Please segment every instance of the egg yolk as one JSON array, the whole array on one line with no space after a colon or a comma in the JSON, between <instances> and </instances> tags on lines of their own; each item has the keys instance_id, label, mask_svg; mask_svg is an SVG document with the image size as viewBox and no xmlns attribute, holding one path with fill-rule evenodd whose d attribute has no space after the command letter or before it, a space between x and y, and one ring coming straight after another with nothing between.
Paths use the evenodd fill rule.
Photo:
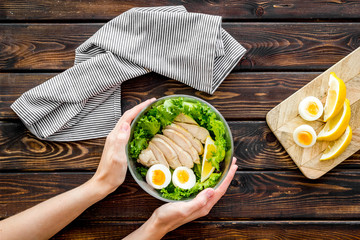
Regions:
<instances>
[{"instance_id":1,"label":"egg yolk","mask_svg":"<svg viewBox=\"0 0 360 240\"><path fill-rule=\"evenodd\" d=\"M314 102L310 102L308 106L307 105L307 110L310 114L315 115L318 113L319 109L318 105Z\"/></svg>"},{"instance_id":2,"label":"egg yolk","mask_svg":"<svg viewBox=\"0 0 360 240\"><path fill-rule=\"evenodd\" d=\"M299 131L298 138L299 142L304 145L310 145L313 139L312 135L309 132L305 131L301 131L300 133Z\"/></svg>"},{"instance_id":3,"label":"egg yolk","mask_svg":"<svg viewBox=\"0 0 360 240\"><path fill-rule=\"evenodd\" d=\"M153 172L152 181L155 185L160 185L164 184L165 180L165 175L163 171L159 170L156 170Z\"/></svg>"},{"instance_id":4,"label":"egg yolk","mask_svg":"<svg viewBox=\"0 0 360 240\"><path fill-rule=\"evenodd\" d=\"M184 183L188 182L189 178L189 175L187 171L183 170L179 170L177 173L177 177L180 183L184 184Z\"/></svg>"}]
</instances>

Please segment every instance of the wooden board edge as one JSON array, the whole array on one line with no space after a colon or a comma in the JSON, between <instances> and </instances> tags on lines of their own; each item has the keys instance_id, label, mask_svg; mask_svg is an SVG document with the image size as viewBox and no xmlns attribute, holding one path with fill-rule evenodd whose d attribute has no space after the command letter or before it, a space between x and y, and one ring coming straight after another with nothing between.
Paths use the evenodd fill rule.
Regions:
<instances>
[{"instance_id":1,"label":"wooden board edge","mask_svg":"<svg viewBox=\"0 0 360 240\"><path fill-rule=\"evenodd\" d=\"M299 168L303 175L307 178L313 180L315 180L319 178L328 172L317 170L318 169L307 168L309 167L300 166Z\"/></svg>"},{"instance_id":2,"label":"wooden board edge","mask_svg":"<svg viewBox=\"0 0 360 240\"><path fill-rule=\"evenodd\" d=\"M288 147L284 146L283 141L281 140L276 132L279 127L278 121L273 121L272 119L280 110L281 105L286 101L290 101L288 100L294 97L293 96L297 94L309 85L315 81L322 78L326 75L329 75L334 69L343 64L346 60L351 58L354 54L358 54L360 51L360 46L349 54L336 63L316 77L311 81L299 89L294 93L270 110L266 115L266 121L270 129L284 148L294 162L303 174L306 177L310 179L318 179L329 171L330 171L342 162L349 158L347 157L327 171L322 171L318 169L311 168L300 165L292 158L288 151ZM357 73L355 76L360 73L360 68Z\"/></svg>"}]
</instances>

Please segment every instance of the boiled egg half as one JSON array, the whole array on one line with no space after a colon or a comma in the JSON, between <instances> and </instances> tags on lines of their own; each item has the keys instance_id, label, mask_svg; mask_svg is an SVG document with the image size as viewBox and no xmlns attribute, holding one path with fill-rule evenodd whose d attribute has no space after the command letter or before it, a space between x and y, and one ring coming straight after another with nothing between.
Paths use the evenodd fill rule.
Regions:
<instances>
[{"instance_id":1,"label":"boiled egg half","mask_svg":"<svg viewBox=\"0 0 360 240\"><path fill-rule=\"evenodd\" d=\"M318 119L322 116L323 112L323 106L321 102L318 98L312 96L308 96L301 101L298 107L298 110L301 117L305 120L310 121L314 121Z\"/></svg>"},{"instance_id":2,"label":"boiled egg half","mask_svg":"<svg viewBox=\"0 0 360 240\"><path fill-rule=\"evenodd\" d=\"M173 171L172 181L175 186L184 189L190 189L194 186L196 182L196 178L194 172L190 168L184 167L178 167Z\"/></svg>"},{"instance_id":3,"label":"boiled egg half","mask_svg":"<svg viewBox=\"0 0 360 240\"><path fill-rule=\"evenodd\" d=\"M171 173L169 169L165 165L161 164L155 164L148 169L146 176L146 182L151 186L156 189L161 189L167 187L171 181Z\"/></svg>"},{"instance_id":4,"label":"boiled egg half","mask_svg":"<svg viewBox=\"0 0 360 240\"><path fill-rule=\"evenodd\" d=\"M293 138L296 144L300 146L301 147L305 148L313 146L315 144L317 136L315 131L311 126L307 125L301 125L294 130L293 134Z\"/></svg>"}]
</instances>

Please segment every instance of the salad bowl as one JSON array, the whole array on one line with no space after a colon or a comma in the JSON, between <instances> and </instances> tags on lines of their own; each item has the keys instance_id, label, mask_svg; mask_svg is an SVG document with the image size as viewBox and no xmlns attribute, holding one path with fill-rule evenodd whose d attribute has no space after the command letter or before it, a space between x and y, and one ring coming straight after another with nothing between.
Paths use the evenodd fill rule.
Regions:
<instances>
[{"instance_id":1,"label":"salad bowl","mask_svg":"<svg viewBox=\"0 0 360 240\"><path fill-rule=\"evenodd\" d=\"M181 99L189 103L200 103L208 106L211 110L216 115L216 119L222 122L225 128L224 138L226 142L226 148L224 160L220 163L219 167L222 174L217 181L216 185L212 187L215 189L222 183L229 171L233 156L234 145L232 136L231 131L226 121L217 109L207 102L199 98L193 96L187 95L170 95L158 99L151 104L145 108L136 116L131 125L130 136L129 141L126 147L126 152L129 170L132 176L140 187L146 192L152 196L156 198L165 202L175 202L180 200L177 200L166 198L157 190L150 186L146 181L144 176L138 171L139 163L137 163L137 159L134 159L131 155L131 146L130 142L134 139L134 132L138 122L147 112L155 106L162 104L167 100L172 99ZM196 197L197 193L190 196L182 198L181 201L188 201Z\"/></svg>"}]
</instances>

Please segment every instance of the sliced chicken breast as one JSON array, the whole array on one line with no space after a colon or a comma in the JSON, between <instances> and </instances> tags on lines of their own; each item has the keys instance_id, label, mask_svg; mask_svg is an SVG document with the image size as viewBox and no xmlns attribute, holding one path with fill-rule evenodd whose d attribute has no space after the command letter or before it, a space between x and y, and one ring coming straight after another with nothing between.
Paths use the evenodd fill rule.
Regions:
<instances>
[{"instance_id":1,"label":"sliced chicken breast","mask_svg":"<svg viewBox=\"0 0 360 240\"><path fill-rule=\"evenodd\" d=\"M192 136L201 141L201 143L205 143L207 137L210 135L207 129L204 128L197 125L190 124L184 123L179 123L181 122L177 123L177 124L184 128L191 133Z\"/></svg>"},{"instance_id":2,"label":"sliced chicken breast","mask_svg":"<svg viewBox=\"0 0 360 240\"><path fill-rule=\"evenodd\" d=\"M182 134L172 129L164 129L163 132L164 135L169 138L180 147L189 154L190 154L191 157L193 162L198 163L200 163L200 159L198 154L194 147L192 145L190 141Z\"/></svg>"},{"instance_id":3,"label":"sliced chicken breast","mask_svg":"<svg viewBox=\"0 0 360 240\"><path fill-rule=\"evenodd\" d=\"M137 161L138 162L147 167L151 167L153 165L160 163L156 158L153 152L148 148L147 148L143 150L142 150Z\"/></svg>"},{"instance_id":4,"label":"sliced chicken breast","mask_svg":"<svg viewBox=\"0 0 360 240\"><path fill-rule=\"evenodd\" d=\"M150 141L154 143L163 154L170 167L173 169L175 169L178 167L182 166L176 152L175 151L169 144L159 137L159 136L163 136L158 134Z\"/></svg>"},{"instance_id":5,"label":"sliced chicken breast","mask_svg":"<svg viewBox=\"0 0 360 240\"><path fill-rule=\"evenodd\" d=\"M159 162L164 165L168 168L169 168L169 165L164 155L161 151L154 143L150 141L149 144L148 148L152 151L154 155Z\"/></svg>"},{"instance_id":6,"label":"sliced chicken breast","mask_svg":"<svg viewBox=\"0 0 360 240\"><path fill-rule=\"evenodd\" d=\"M173 120L176 122L181 122L191 124L198 125L196 121L191 117L185 114L181 113Z\"/></svg>"},{"instance_id":7,"label":"sliced chicken breast","mask_svg":"<svg viewBox=\"0 0 360 240\"><path fill-rule=\"evenodd\" d=\"M158 134L154 136L156 136L160 138L170 145L175 151L181 163L181 165L189 168L193 168L194 164L193 163L192 156L191 158L190 154L185 151L180 147L173 141L167 137L163 135Z\"/></svg>"},{"instance_id":8,"label":"sliced chicken breast","mask_svg":"<svg viewBox=\"0 0 360 240\"><path fill-rule=\"evenodd\" d=\"M197 151L198 155L202 155L204 150L203 146L199 140L193 137L191 133L184 128L177 124L173 123L173 124L167 126L166 128L168 129L172 129L182 134L190 141L192 145L195 149Z\"/></svg>"}]
</instances>

